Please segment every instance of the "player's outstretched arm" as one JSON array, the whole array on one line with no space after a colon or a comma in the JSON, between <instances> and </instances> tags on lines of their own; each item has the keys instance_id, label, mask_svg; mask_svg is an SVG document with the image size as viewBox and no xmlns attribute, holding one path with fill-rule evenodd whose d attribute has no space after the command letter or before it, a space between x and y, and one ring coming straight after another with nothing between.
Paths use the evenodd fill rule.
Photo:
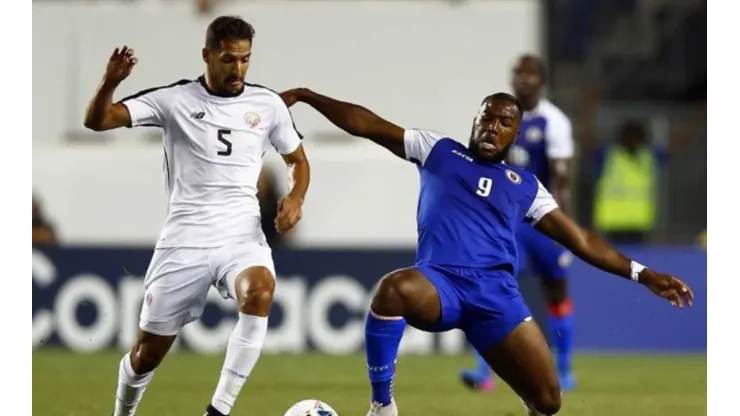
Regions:
<instances>
[{"instance_id":1,"label":"player's outstretched arm","mask_svg":"<svg viewBox=\"0 0 740 416\"><path fill-rule=\"evenodd\" d=\"M352 135L369 139L382 146L401 158L406 158L404 143L404 129L380 117L368 109L358 105L340 101L303 88L284 91L281 95L288 108L297 102L304 102L318 111L332 123L341 129Z\"/></svg>"},{"instance_id":2,"label":"player's outstretched arm","mask_svg":"<svg viewBox=\"0 0 740 416\"><path fill-rule=\"evenodd\" d=\"M113 103L113 97L115 90L122 81L129 76L137 61L132 50L125 46L121 49L116 48L109 59L104 76L95 94L88 105L84 122L85 127L95 131L104 131L132 125L128 108L122 103Z\"/></svg>"},{"instance_id":3,"label":"player's outstretched arm","mask_svg":"<svg viewBox=\"0 0 740 416\"><path fill-rule=\"evenodd\" d=\"M690 288L677 278L647 268L621 254L595 233L584 229L578 225L560 209L556 208L537 221L536 228L570 250L581 259L598 268L607 272L637 281L645 286L655 294L670 301L673 306L681 307L685 304L691 306L694 295Z\"/></svg>"}]
</instances>

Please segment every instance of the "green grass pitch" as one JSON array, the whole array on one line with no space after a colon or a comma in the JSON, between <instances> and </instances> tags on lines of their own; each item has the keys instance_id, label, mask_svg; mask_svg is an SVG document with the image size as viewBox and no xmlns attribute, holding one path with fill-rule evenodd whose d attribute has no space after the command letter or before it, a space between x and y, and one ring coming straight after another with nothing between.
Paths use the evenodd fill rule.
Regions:
<instances>
[{"instance_id":1,"label":"green grass pitch","mask_svg":"<svg viewBox=\"0 0 740 416\"><path fill-rule=\"evenodd\" d=\"M565 395L561 414L567 416L706 416L706 356L651 356L581 355L574 360L579 390ZM368 407L369 391L363 356L283 355L263 355L233 409L232 416L281 415L292 403L308 398L323 399L336 409L341 416L364 416ZM458 381L458 372L461 367L472 363L472 356L418 356L404 355L399 358L395 392L401 416L470 415L520 416L525 413L509 387L501 386L493 393L468 392ZM83 355L60 350L38 350L33 352L33 413L49 416L109 416L112 411L120 351ZM200 416L211 397L222 363L222 356L203 356L177 351L169 356L155 375L139 408L139 416Z\"/></svg>"}]
</instances>

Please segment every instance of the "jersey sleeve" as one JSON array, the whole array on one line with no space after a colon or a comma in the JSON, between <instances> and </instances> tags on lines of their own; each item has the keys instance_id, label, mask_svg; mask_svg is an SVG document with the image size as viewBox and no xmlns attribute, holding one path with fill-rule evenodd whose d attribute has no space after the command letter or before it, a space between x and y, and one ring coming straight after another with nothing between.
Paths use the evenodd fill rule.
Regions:
<instances>
[{"instance_id":1,"label":"jersey sleeve","mask_svg":"<svg viewBox=\"0 0 740 416\"><path fill-rule=\"evenodd\" d=\"M536 179L538 187L536 195L530 207L525 216L526 220L532 225L534 225L542 219L546 215L556 209L558 205L551 193L546 189L540 181Z\"/></svg>"},{"instance_id":2,"label":"jersey sleeve","mask_svg":"<svg viewBox=\"0 0 740 416\"><path fill-rule=\"evenodd\" d=\"M406 129L404 132L404 144L406 159L415 163L421 166L423 166L436 143L445 136L433 132L414 129Z\"/></svg>"},{"instance_id":3,"label":"jersey sleeve","mask_svg":"<svg viewBox=\"0 0 740 416\"><path fill-rule=\"evenodd\" d=\"M280 97L276 96L275 112L273 125L269 134L270 141L275 149L282 155L287 155L294 152L300 145L303 137L296 128L290 111Z\"/></svg>"},{"instance_id":4,"label":"jersey sleeve","mask_svg":"<svg viewBox=\"0 0 740 416\"><path fill-rule=\"evenodd\" d=\"M572 124L565 114L559 111L551 114L548 120L546 134L546 146L547 156L552 159L567 159L573 157L574 151L574 146L572 130Z\"/></svg>"},{"instance_id":5,"label":"jersey sleeve","mask_svg":"<svg viewBox=\"0 0 740 416\"><path fill-rule=\"evenodd\" d=\"M145 126L152 127L164 127L164 121L165 105L171 98L170 96L171 88L154 88L152 89L144 90L138 93L123 99L119 102L127 107L131 120L131 127Z\"/></svg>"}]
</instances>

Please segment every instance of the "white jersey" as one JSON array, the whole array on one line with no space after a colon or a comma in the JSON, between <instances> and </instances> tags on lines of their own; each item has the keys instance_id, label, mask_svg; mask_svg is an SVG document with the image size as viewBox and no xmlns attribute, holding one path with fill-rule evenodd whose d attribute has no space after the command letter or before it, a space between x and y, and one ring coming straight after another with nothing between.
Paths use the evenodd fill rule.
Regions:
<instances>
[{"instance_id":1,"label":"white jersey","mask_svg":"<svg viewBox=\"0 0 740 416\"><path fill-rule=\"evenodd\" d=\"M278 94L264 87L247 84L240 96L222 97L209 92L203 76L194 81L183 80L166 87L145 90L121 101L130 113L132 126L158 126L164 130L164 164L165 185L169 198L166 220L156 247L182 247L207 248L248 241L262 236L259 202L257 196L257 184L264 156L270 144L282 155L293 153L301 144L301 137L295 128L290 112Z\"/></svg>"}]
</instances>

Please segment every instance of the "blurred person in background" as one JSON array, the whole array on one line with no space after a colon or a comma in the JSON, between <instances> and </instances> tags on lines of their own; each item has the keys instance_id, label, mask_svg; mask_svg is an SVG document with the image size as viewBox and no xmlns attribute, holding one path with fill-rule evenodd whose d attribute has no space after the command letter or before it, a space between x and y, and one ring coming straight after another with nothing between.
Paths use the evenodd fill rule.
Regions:
<instances>
[{"instance_id":1,"label":"blurred person in background","mask_svg":"<svg viewBox=\"0 0 740 416\"><path fill-rule=\"evenodd\" d=\"M697 236L697 244L702 248L706 250L707 246L707 232L708 231L704 230Z\"/></svg>"},{"instance_id":2,"label":"blurred person in background","mask_svg":"<svg viewBox=\"0 0 740 416\"><path fill-rule=\"evenodd\" d=\"M706 130L706 101L684 117L681 122L671 126L667 139L661 143L653 139L642 120L626 120L617 128L617 138L613 143L600 141L594 121L596 117L595 111L584 117L584 155L590 156L593 166L594 188L592 222L594 228L603 234L610 241L617 244L641 244L649 241L650 235L656 224L659 196L657 190L661 174L672 156L690 145L695 140L699 139ZM587 93L588 104L585 108L594 110L600 98L600 91L593 89Z\"/></svg>"},{"instance_id":3,"label":"blurred person in background","mask_svg":"<svg viewBox=\"0 0 740 416\"><path fill-rule=\"evenodd\" d=\"M564 112L544 97L544 90L547 83L547 69L543 58L532 55L524 55L519 58L512 75L512 87L524 110L518 138L509 153L508 162L535 174L554 197L561 209L570 212L570 162L574 152L571 122ZM573 321L573 302L569 296L567 284L568 268L573 257L566 249L529 225L522 225L517 231L517 241L519 257L518 274L528 271L540 278L548 309L548 321L549 337L557 352L557 364L561 387L566 391L575 388L575 379L572 373ZM490 390L494 387L492 370L480 354L474 352L478 368L462 371L461 379L469 387L480 391Z\"/></svg>"},{"instance_id":4,"label":"blurred person in background","mask_svg":"<svg viewBox=\"0 0 740 416\"><path fill-rule=\"evenodd\" d=\"M37 199L33 196L32 203L32 243L33 247L53 246L57 245L56 233L53 226L49 222L41 208Z\"/></svg>"},{"instance_id":5,"label":"blurred person in background","mask_svg":"<svg viewBox=\"0 0 740 416\"><path fill-rule=\"evenodd\" d=\"M594 201L594 227L613 243L622 244L640 244L646 242L655 224L658 201L657 191L660 167L667 157L667 149L653 145L648 138L646 129L640 121L630 120L621 126L616 140L613 145L597 150L595 158L596 168L596 181Z\"/></svg>"}]
</instances>

